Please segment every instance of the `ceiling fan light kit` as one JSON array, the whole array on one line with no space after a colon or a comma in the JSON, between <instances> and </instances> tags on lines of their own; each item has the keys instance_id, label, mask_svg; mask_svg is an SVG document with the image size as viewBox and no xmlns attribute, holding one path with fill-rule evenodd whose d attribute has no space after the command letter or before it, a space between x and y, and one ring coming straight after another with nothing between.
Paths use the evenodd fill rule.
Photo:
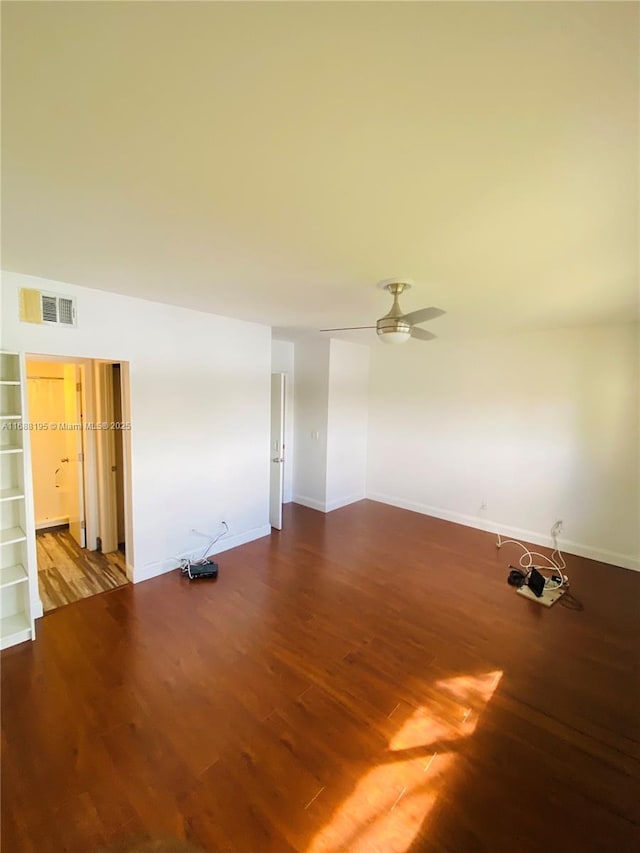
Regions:
<instances>
[{"instance_id":1,"label":"ceiling fan light kit","mask_svg":"<svg viewBox=\"0 0 640 853\"><path fill-rule=\"evenodd\" d=\"M393 303L390 311L376 322L376 326L360 327L345 327L337 329L328 329L320 330L327 332L360 329L375 328L379 339L384 343L393 344L406 343L410 338L427 341L436 337L433 333L417 327L417 324L436 318L445 313L443 310L433 307L421 309L404 315L398 301L400 295L412 286L412 282L407 280L388 279L378 283L378 287L387 290L393 297Z\"/></svg>"}]
</instances>

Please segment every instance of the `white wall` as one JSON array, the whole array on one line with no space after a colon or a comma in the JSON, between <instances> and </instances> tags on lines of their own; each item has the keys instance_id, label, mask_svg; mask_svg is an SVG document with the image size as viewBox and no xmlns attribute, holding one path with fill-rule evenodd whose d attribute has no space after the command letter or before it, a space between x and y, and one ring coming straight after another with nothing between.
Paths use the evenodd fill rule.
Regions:
<instances>
[{"instance_id":1,"label":"white wall","mask_svg":"<svg viewBox=\"0 0 640 853\"><path fill-rule=\"evenodd\" d=\"M545 545L551 526L558 518L564 521L563 543L568 551L628 567L638 567L638 327L623 325L615 327L587 327L477 340L437 340L427 344L409 342L406 346L373 348L372 357L368 468L368 497L474 526L503 531Z\"/></svg>"},{"instance_id":2,"label":"white wall","mask_svg":"<svg viewBox=\"0 0 640 853\"><path fill-rule=\"evenodd\" d=\"M326 507L328 511L364 498L366 491L368 408L370 347L335 339L330 343L328 403Z\"/></svg>"},{"instance_id":3,"label":"white wall","mask_svg":"<svg viewBox=\"0 0 640 853\"><path fill-rule=\"evenodd\" d=\"M309 338L295 341L294 354L295 359L294 444L293 501L324 512L326 504L327 435L329 372L329 339Z\"/></svg>"},{"instance_id":4,"label":"white wall","mask_svg":"<svg viewBox=\"0 0 640 853\"><path fill-rule=\"evenodd\" d=\"M284 439L283 487L283 503L291 502L293 493L294 441L294 405L295 389L294 342L272 339L272 360L271 367L272 373L285 373L285 385Z\"/></svg>"},{"instance_id":5,"label":"white wall","mask_svg":"<svg viewBox=\"0 0 640 853\"><path fill-rule=\"evenodd\" d=\"M2 346L34 353L130 362L134 580L141 580L175 567L174 556L202 549L203 541L189 532L193 529L216 532L222 518L230 525L230 534L218 543L218 551L269 533L268 517L271 333L269 327L8 272L2 276ZM18 290L22 285L77 297L78 329L20 323L18 319Z\"/></svg>"}]
</instances>

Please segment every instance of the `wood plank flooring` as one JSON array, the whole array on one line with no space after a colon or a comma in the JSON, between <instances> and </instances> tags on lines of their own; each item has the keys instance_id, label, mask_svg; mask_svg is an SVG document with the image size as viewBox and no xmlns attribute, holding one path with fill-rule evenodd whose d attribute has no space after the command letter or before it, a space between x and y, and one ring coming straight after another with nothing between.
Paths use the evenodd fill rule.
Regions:
<instances>
[{"instance_id":1,"label":"wood plank flooring","mask_svg":"<svg viewBox=\"0 0 640 853\"><path fill-rule=\"evenodd\" d=\"M125 572L125 556L121 551L105 554L80 548L66 528L37 532L36 539L39 591L45 612L96 594L125 585L128 581Z\"/></svg>"},{"instance_id":2,"label":"wood plank flooring","mask_svg":"<svg viewBox=\"0 0 640 853\"><path fill-rule=\"evenodd\" d=\"M292 504L285 508L284 531L221 554L219 580L190 582L175 572L56 610L38 622L38 639L2 653L2 849L8 853L131 850L130 839L160 836L184 840L200 850L234 853L523 853L620 852L640 850L640 697L638 687L640 574L568 556L572 595L548 610L517 595L505 582L513 552L496 550L492 535L365 500L326 515Z\"/></svg>"}]
</instances>

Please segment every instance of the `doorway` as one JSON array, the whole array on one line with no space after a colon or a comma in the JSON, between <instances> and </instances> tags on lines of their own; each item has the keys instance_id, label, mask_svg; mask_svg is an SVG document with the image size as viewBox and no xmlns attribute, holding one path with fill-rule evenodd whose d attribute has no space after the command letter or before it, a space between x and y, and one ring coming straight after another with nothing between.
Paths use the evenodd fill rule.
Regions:
<instances>
[{"instance_id":1,"label":"doorway","mask_svg":"<svg viewBox=\"0 0 640 853\"><path fill-rule=\"evenodd\" d=\"M128 411L128 384L122 381L127 364L44 356L27 356L27 386L39 591L45 612L95 594L125 585L128 581L127 568L126 501L127 455L125 447L123 412ZM106 386L101 376L108 371L111 380Z\"/></svg>"},{"instance_id":2,"label":"doorway","mask_svg":"<svg viewBox=\"0 0 640 853\"><path fill-rule=\"evenodd\" d=\"M284 439L285 393L286 377L284 373L271 373L271 420L270 443L270 497L269 518L271 527L278 530L282 530L282 507L284 500L284 456L285 452Z\"/></svg>"}]
</instances>

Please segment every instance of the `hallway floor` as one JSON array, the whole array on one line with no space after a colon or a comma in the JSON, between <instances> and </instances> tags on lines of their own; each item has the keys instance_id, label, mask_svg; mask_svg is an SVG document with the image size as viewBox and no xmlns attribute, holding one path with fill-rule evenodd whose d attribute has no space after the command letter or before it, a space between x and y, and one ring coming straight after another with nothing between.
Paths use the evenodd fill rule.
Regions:
<instances>
[{"instance_id":1,"label":"hallway floor","mask_svg":"<svg viewBox=\"0 0 640 853\"><path fill-rule=\"evenodd\" d=\"M125 572L125 554L121 551L105 554L80 548L69 532L68 527L37 533L36 537L39 589L45 612L99 593L125 585L128 581Z\"/></svg>"}]
</instances>

